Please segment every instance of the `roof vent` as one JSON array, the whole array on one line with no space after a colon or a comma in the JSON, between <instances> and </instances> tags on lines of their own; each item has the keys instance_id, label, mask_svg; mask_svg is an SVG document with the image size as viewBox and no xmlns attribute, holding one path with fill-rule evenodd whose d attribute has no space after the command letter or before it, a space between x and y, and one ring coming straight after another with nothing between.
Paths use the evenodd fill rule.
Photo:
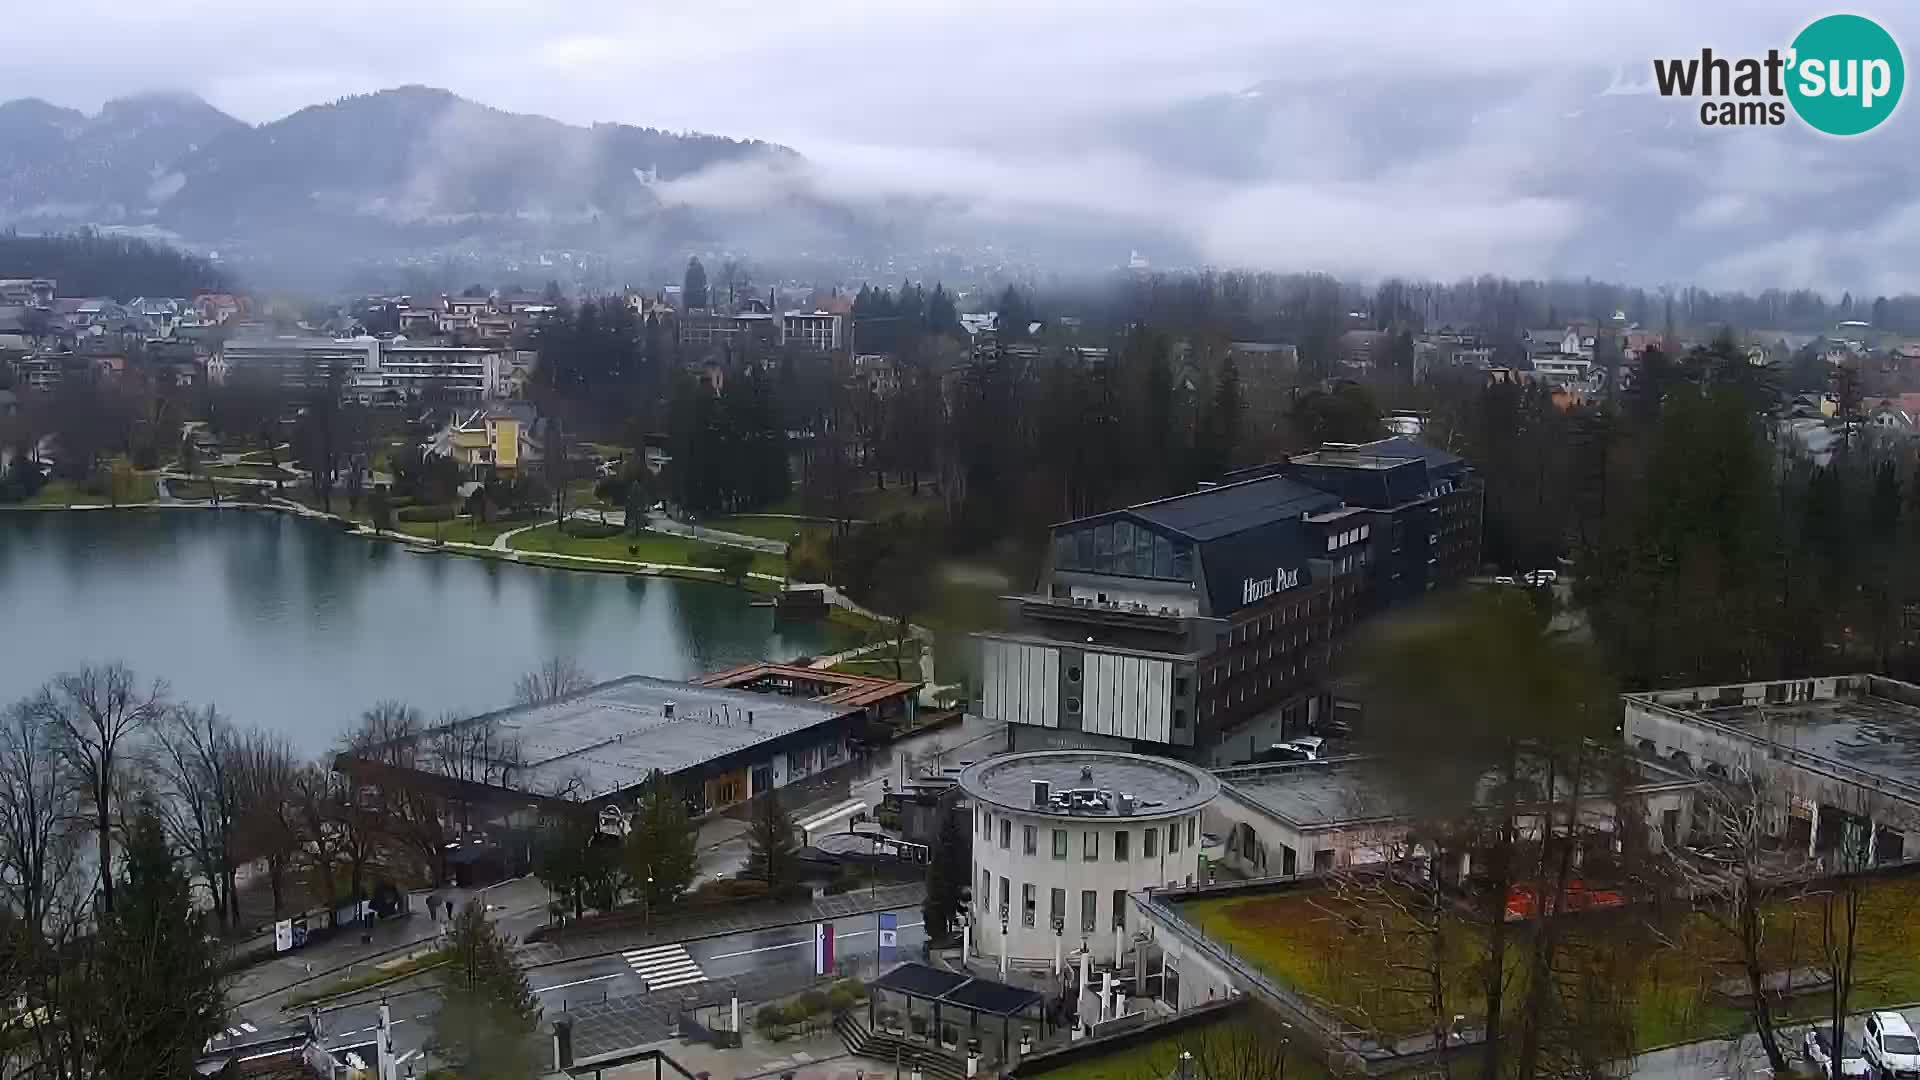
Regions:
<instances>
[{"instance_id":1,"label":"roof vent","mask_svg":"<svg viewBox=\"0 0 1920 1080\"><path fill-rule=\"evenodd\" d=\"M1135 807L1133 794L1123 792L1118 796L1117 813L1122 816L1131 816L1134 812Z\"/></svg>"},{"instance_id":2,"label":"roof vent","mask_svg":"<svg viewBox=\"0 0 1920 1080\"><path fill-rule=\"evenodd\" d=\"M674 718L675 703L671 701L666 701L663 705L663 712L665 719L670 720Z\"/></svg>"},{"instance_id":3,"label":"roof vent","mask_svg":"<svg viewBox=\"0 0 1920 1080\"><path fill-rule=\"evenodd\" d=\"M1032 780L1033 798L1033 806L1044 808L1048 805L1050 797L1050 785L1048 781L1043 779Z\"/></svg>"},{"instance_id":4,"label":"roof vent","mask_svg":"<svg viewBox=\"0 0 1920 1080\"><path fill-rule=\"evenodd\" d=\"M753 726L754 718L754 714L752 710L748 710L746 716L746 726L750 728Z\"/></svg>"}]
</instances>

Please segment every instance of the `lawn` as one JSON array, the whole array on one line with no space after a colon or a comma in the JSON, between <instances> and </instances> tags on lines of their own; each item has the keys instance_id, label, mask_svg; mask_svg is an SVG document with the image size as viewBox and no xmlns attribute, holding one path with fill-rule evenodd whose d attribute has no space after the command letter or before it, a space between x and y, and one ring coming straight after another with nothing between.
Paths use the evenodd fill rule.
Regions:
<instances>
[{"instance_id":1,"label":"lawn","mask_svg":"<svg viewBox=\"0 0 1920 1080\"><path fill-rule=\"evenodd\" d=\"M512 549L533 553L576 555L618 560L696 566L706 565L705 558L722 549L717 546L682 537L643 530L636 536L623 534L605 537L563 536L550 524L516 535L509 542ZM781 575L785 573L785 561L780 557L754 552L751 567L754 572Z\"/></svg>"},{"instance_id":2,"label":"lawn","mask_svg":"<svg viewBox=\"0 0 1920 1080\"><path fill-rule=\"evenodd\" d=\"M830 535L836 527L830 522L761 515L740 515L699 521L701 527L789 543L796 534L811 536Z\"/></svg>"},{"instance_id":3,"label":"lawn","mask_svg":"<svg viewBox=\"0 0 1920 1080\"><path fill-rule=\"evenodd\" d=\"M518 520L482 522L467 515L443 522L419 522L395 521L395 530L410 536L427 539L440 539L453 543L489 545L500 533L532 523L533 518L522 518Z\"/></svg>"},{"instance_id":4,"label":"lawn","mask_svg":"<svg viewBox=\"0 0 1920 1080\"><path fill-rule=\"evenodd\" d=\"M206 469L208 475L222 478L290 482L298 480L294 473L265 464L244 464L212 466Z\"/></svg>"},{"instance_id":5,"label":"lawn","mask_svg":"<svg viewBox=\"0 0 1920 1080\"><path fill-rule=\"evenodd\" d=\"M1329 1004L1349 1021L1397 1036L1425 1029L1424 998L1407 990L1425 960L1426 938L1410 933L1412 922L1392 907L1363 908L1318 889L1255 896L1206 898L1183 904L1183 913L1207 934L1276 978ZM1642 906L1628 911L1589 914L1570 920L1556 966L1577 995L1591 1003L1617 1002L1617 1019L1636 1049L1732 1032L1745 1024L1745 1009L1711 992L1716 983L1737 975L1735 945L1703 915L1683 910L1662 913ZM1920 999L1920 875L1871 880L1867 885L1852 1009ZM1481 927L1456 916L1444 922L1442 976L1450 1011L1474 1016L1486 946ZM1820 899L1774 903L1768 921L1769 966L1778 970L1817 966L1821 932ZM1509 938L1509 987L1521 985L1530 932L1522 926ZM1826 997L1814 994L1793 999L1790 1012L1812 1016L1826 1008ZM1508 1000L1518 1005L1522 993L1511 988Z\"/></svg>"},{"instance_id":6,"label":"lawn","mask_svg":"<svg viewBox=\"0 0 1920 1080\"><path fill-rule=\"evenodd\" d=\"M92 495L85 492L74 482L63 480L49 480L24 504L34 506L66 506L77 502L84 503L105 502L104 495Z\"/></svg>"}]
</instances>

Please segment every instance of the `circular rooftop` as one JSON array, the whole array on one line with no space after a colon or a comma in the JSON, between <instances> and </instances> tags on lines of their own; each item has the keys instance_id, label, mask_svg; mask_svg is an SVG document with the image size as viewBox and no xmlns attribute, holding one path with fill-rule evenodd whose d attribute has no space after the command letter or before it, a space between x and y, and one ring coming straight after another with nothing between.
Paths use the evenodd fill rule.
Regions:
<instances>
[{"instance_id":1,"label":"circular rooftop","mask_svg":"<svg viewBox=\"0 0 1920 1080\"><path fill-rule=\"evenodd\" d=\"M1016 753L990 758L967 767L959 776L960 787L972 799L1019 812L1062 818L1112 818L1173 816L1191 812L1211 801L1221 790L1220 780L1205 771L1183 762L1135 754L1093 750L1061 750ZM1042 804L1040 782L1046 785Z\"/></svg>"}]
</instances>

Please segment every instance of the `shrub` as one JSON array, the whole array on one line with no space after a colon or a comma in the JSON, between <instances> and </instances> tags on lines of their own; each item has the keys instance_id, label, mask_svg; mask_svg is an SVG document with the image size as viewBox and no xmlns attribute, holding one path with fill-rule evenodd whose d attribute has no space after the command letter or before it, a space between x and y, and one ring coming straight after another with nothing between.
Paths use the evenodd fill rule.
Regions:
<instances>
[{"instance_id":1,"label":"shrub","mask_svg":"<svg viewBox=\"0 0 1920 1080\"><path fill-rule=\"evenodd\" d=\"M771 1003L761 1007L755 1015L754 1020L756 1027L766 1030L779 1027L785 1025L788 1021L786 1010L780 1005L776 1003Z\"/></svg>"},{"instance_id":2,"label":"shrub","mask_svg":"<svg viewBox=\"0 0 1920 1080\"><path fill-rule=\"evenodd\" d=\"M446 522L453 519L455 515L455 508L447 505L415 505L401 508L396 515L400 521L415 523Z\"/></svg>"},{"instance_id":3,"label":"shrub","mask_svg":"<svg viewBox=\"0 0 1920 1080\"><path fill-rule=\"evenodd\" d=\"M835 1014L843 1013L853 1008L858 1001L856 994L843 983L836 986L826 994L828 1008Z\"/></svg>"},{"instance_id":4,"label":"shrub","mask_svg":"<svg viewBox=\"0 0 1920 1080\"><path fill-rule=\"evenodd\" d=\"M800 1017L806 1017L818 1014L829 1008L829 1002L828 995L818 990L810 990L801 994L796 1001L797 1011Z\"/></svg>"}]
</instances>

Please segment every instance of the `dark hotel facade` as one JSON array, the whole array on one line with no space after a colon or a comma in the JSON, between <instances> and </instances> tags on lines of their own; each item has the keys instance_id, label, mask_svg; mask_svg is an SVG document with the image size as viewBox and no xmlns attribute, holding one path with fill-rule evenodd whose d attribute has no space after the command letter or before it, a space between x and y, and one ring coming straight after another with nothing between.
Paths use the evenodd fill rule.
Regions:
<instances>
[{"instance_id":1,"label":"dark hotel facade","mask_svg":"<svg viewBox=\"0 0 1920 1080\"><path fill-rule=\"evenodd\" d=\"M1479 563L1481 486L1462 459L1406 438L1334 446L1237 473L1198 491L1055 525L1050 553L1034 593L1005 598L1004 630L980 633L983 715L1007 722L1011 750L1091 747L1177 756L1215 766L1247 761L1273 742L1303 734L1333 706L1325 675L1355 622L1466 578Z\"/></svg>"}]
</instances>

